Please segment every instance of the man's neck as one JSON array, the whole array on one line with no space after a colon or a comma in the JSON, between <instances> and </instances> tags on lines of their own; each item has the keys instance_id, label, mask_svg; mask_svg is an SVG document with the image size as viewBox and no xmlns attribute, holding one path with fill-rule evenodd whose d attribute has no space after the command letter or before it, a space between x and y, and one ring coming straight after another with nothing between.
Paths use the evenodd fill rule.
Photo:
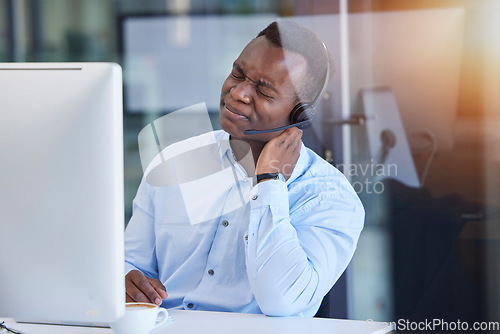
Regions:
<instances>
[{"instance_id":1,"label":"man's neck","mask_svg":"<svg viewBox=\"0 0 500 334\"><path fill-rule=\"evenodd\" d=\"M255 141L247 141L236 139L230 137L230 145L236 160L240 163L247 173L248 176L253 176L254 174L258 159L266 143ZM250 149L253 159L243 159L248 156Z\"/></svg>"}]
</instances>

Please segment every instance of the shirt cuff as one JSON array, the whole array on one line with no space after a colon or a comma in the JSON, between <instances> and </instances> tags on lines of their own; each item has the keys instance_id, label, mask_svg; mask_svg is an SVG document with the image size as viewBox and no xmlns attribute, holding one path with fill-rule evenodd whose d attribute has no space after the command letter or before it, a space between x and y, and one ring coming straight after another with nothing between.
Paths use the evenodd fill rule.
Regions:
<instances>
[{"instance_id":1,"label":"shirt cuff","mask_svg":"<svg viewBox=\"0 0 500 334\"><path fill-rule=\"evenodd\" d=\"M139 270L139 269L135 267L135 266L128 262L125 262L124 271L125 275L126 276L130 271L135 270Z\"/></svg>"},{"instance_id":2,"label":"shirt cuff","mask_svg":"<svg viewBox=\"0 0 500 334\"><path fill-rule=\"evenodd\" d=\"M257 208L267 206L278 208L283 208L288 212L289 205L288 198L288 190L285 182L278 180L266 180L255 185L252 189L250 195L251 208Z\"/></svg>"}]
</instances>

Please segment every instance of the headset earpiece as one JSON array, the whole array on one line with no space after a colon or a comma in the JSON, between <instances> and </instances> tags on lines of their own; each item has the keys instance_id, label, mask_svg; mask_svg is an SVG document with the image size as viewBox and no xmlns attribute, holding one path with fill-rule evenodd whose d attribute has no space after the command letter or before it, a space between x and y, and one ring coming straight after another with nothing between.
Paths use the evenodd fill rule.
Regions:
<instances>
[{"instance_id":1,"label":"headset earpiece","mask_svg":"<svg viewBox=\"0 0 500 334\"><path fill-rule=\"evenodd\" d=\"M290 123L294 124L306 122L298 128L305 129L310 127L314 118L316 111L315 106L310 103L298 103L292 110L290 114Z\"/></svg>"}]
</instances>

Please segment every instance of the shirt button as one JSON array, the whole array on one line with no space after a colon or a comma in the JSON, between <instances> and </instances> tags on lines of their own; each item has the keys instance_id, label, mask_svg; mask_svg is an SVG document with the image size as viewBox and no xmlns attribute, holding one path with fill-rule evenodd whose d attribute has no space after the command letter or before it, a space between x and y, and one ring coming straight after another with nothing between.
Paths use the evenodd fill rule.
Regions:
<instances>
[{"instance_id":1,"label":"shirt button","mask_svg":"<svg viewBox=\"0 0 500 334\"><path fill-rule=\"evenodd\" d=\"M224 220L222 223L223 226L226 227L230 224L229 223L227 220Z\"/></svg>"},{"instance_id":2,"label":"shirt button","mask_svg":"<svg viewBox=\"0 0 500 334\"><path fill-rule=\"evenodd\" d=\"M245 235L244 238L246 240L248 240L248 235Z\"/></svg>"},{"instance_id":3,"label":"shirt button","mask_svg":"<svg viewBox=\"0 0 500 334\"><path fill-rule=\"evenodd\" d=\"M190 309L194 307L195 306L191 303L190 303L186 305L188 306L187 307Z\"/></svg>"},{"instance_id":4,"label":"shirt button","mask_svg":"<svg viewBox=\"0 0 500 334\"><path fill-rule=\"evenodd\" d=\"M252 200L256 200L258 197L258 195L253 195Z\"/></svg>"},{"instance_id":5,"label":"shirt button","mask_svg":"<svg viewBox=\"0 0 500 334\"><path fill-rule=\"evenodd\" d=\"M209 268L208 273L210 276L214 275L214 270L210 269Z\"/></svg>"}]
</instances>

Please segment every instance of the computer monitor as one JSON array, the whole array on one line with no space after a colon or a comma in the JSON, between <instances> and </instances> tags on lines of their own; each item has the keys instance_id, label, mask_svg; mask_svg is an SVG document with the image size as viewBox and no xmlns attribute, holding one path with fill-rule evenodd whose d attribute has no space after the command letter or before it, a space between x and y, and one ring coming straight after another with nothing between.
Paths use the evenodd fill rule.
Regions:
<instances>
[{"instance_id":1,"label":"computer monitor","mask_svg":"<svg viewBox=\"0 0 500 334\"><path fill-rule=\"evenodd\" d=\"M0 70L0 280L0 318L12 318L21 322L71 324L106 324L120 316L125 310L124 266L123 148L122 93L122 78L120 65L104 63L0 63Z\"/></svg>"}]
</instances>

